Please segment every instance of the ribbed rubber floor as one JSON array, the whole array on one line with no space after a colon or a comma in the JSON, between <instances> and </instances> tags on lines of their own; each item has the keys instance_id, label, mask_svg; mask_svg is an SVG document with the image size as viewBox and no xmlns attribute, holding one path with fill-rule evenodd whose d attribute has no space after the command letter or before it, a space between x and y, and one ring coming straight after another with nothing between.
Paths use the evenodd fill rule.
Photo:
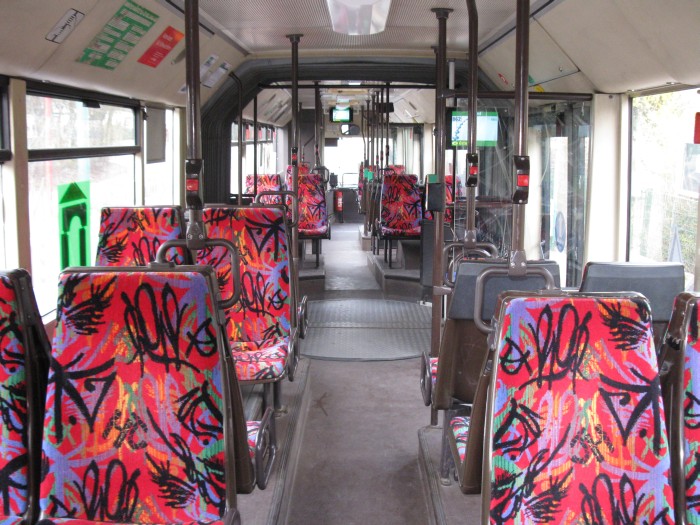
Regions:
<instances>
[{"instance_id":1,"label":"ribbed rubber floor","mask_svg":"<svg viewBox=\"0 0 700 525\"><path fill-rule=\"evenodd\" d=\"M301 350L304 355L313 358L343 360L387 360L406 359L420 356L430 346L431 307L415 303L396 301L382 301L367 299L350 299L342 300L309 302L309 329L306 337L302 342Z\"/></svg>"}]
</instances>

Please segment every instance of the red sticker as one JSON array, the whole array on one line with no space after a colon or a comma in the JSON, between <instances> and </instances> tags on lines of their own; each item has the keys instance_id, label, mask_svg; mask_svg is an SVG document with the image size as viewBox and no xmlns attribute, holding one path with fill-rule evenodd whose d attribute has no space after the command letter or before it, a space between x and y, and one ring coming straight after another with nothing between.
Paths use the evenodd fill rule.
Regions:
<instances>
[{"instance_id":1,"label":"red sticker","mask_svg":"<svg viewBox=\"0 0 700 525\"><path fill-rule=\"evenodd\" d=\"M138 60L138 62L154 68L158 66L168 54L183 38L184 34L171 26L168 26L143 55Z\"/></svg>"}]
</instances>

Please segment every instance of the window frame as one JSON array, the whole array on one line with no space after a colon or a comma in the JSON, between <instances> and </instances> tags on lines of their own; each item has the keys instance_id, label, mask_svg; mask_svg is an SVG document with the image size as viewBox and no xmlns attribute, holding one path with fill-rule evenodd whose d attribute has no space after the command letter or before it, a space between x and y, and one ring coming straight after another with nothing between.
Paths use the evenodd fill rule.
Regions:
<instances>
[{"instance_id":1,"label":"window frame","mask_svg":"<svg viewBox=\"0 0 700 525\"><path fill-rule=\"evenodd\" d=\"M9 115L10 111L9 104L9 96L8 92L9 86L9 78L0 74L0 163L12 160L12 152L10 148L10 122Z\"/></svg>"},{"instance_id":2,"label":"window frame","mask_svg":"<svg viewBox=\"0 0 700 525\"><path fill-rule=\"evenodd\" d=\"M40 83L35 81L27 81L26 96L35 96L77 101L89 104L105 104L124 107L132 110L134 121L134 146L118 146L96 147L35 149L28 149L28 161L43 161L126 155L140 155L144 147L141 142L143 122L141 116L142 106L139 101L132 99L101 93L86 91L60 85Z\"/></svg>"}]
</instances>

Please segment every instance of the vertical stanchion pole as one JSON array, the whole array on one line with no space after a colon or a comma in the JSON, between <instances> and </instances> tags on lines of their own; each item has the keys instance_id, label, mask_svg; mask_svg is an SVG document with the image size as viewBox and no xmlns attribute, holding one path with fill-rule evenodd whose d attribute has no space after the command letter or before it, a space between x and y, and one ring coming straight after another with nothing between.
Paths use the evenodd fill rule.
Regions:
<instances>
[{"instance_id":1,"label":"vertical stanchion pole","mask_svg":"<svg viewBox=\"0 0 700 525\"><path fill-rule=\"evenodd\" d=\"M528 105L529 30L529 0L517 0L516 21L516 67L515 90L515 118L514 122L515 140L514 174L513 210L513 218L509 272L513 275L524 275L526 270L526 259L524 235L525 231L525 205L528 199L529 185L529 159L527 155Z\"/></svg>"},{"instance_id":2,"label":"vertical stanchion pole","mask_svg":"<svg viewBox=\"0 0 700 525\"><path fill-rule=\"evenodd\" d=\"M238 171L238 182L237 205L242 205L243 173L243 108L242 106L243 96L242 92L243 88L242 82L238 76L233 73L229 76L237 83L238 93L238 107L237 116L238 138L238 157L237 161Z\"/></svg>"},{"instance_id":3,"label":"vertical stanchion pole","mask_svg":"<svg viewBox=\"0 0 700 525\"><path fill-rule=\"evenodd\" d=\"M291 144L292 185L291 191L298 196L298 162L299 144L298 121L298 47L300 39L303 35L299 34L286 35L292 45L292 51L291 55L292 65L292 100L291 104L292 112L291 133L292 131ZM293 254L298 258L298 230L296 225L292 229L292 238ZM294 218L298 216L298 204L297 199L293 199L292 205L295 209L293 214Z\"/></svg>"},{"instance_id":4,"label":"vertical stanchion pole","mask_svg":"<svg viewBox=\"0 0 700 525\"><path fill-rule=\"evenodd\" d=\"M476 224L476 194L478 183L479 166L478 162L477 133L477 108L478 74L477 64L478 58L478 13L474 0L466 0L469 19L469 60L468 83L468 148L466 167L466 228L464 241L466 248L472 248L476 246L477 239Z\"/></svg>"},{"instance_id":5,"label":"vertical stanchion pole","mask_svg":"<svg viewBox=\"0 0 700 525\"><path fill-rule=\"evenodd\" d=\"M442 95L445 89L446 43L446 24L448 16L452 9L440 8L434 8L430 10L437 16L439 28L439 40L436 58L436 78L435 93L436 97L435 120L436 131L435 152L435 161L437 180L442 192L441 198L443 203L442 210L433 212L434 224L433 266L432 277L433 290L432 303L431 344L430 355L434 357L439 355L441 336L442 312L442 302L443 296L439 291L443 283L442 267L443 263L444 227L443 229L444 216L445 150L446 146L445 127L445 119L446 103ZM437 424L437 412L431 411L431 423Z\"/></svg>"},{"instance_id":6,"label":"vertical stanchion pole","mask_svg":"<svg viewBox=\"0 0 700 525\"><path fill-rule=\"evenodd\" d=\"M258 161L257 157L258 137L258 100L256 95L253 101L253 116L254 138L254 151L253 158L254 162L253 171L254 189L254 193L257 194L257 171Z\"/></svg>"},{"instance_id":7,"label":"vertical stanchion pole","mask_svg":"<svg viewBox=\"0 0 700 525\"><path fill-rule=\"evenodd\" d=\"M386 83L386 103L385 110L386 132L385 159L386 166L390 166L390 158L389 160L390 150L389 142L390 136L390 113L389 109L390 97L390 83Z\"/></svg>"},{"instance_id":8,"label":"vertical stanchion pole","mask_svg":"<svg viewBox=\"0 0 700 525\"><path fill-rule=\"evenodd\" d=\"M321 160L320 151L321 147L320 144L321 126L322 128L321 120L323 117L321 103L321 97L319 83L315 82L315 124L314 131L315 145L314 158L315 166L319 166L322 164Z\"/></svg>"},{"instance_id":9,"label":"vertical stanchion pole","mask_svg":"<svg viewBox=\"0 0 700 525\"><path fill-rule=\"evenodd\" d=\"M292 63L292 119L291 126L292 134L291 141L292 191L298 198L292 199L293 217L299 217L298 201L299 189L298 171L299 133L298 113L299 109L298 96L298 47L300 39L303 35L299 34L286 35L292 45L291 59ZM298 231L298 225L294 225L292 229L291 241L294 270L291 276L293 288L298 301L300 299L299 274L300 265ZM292 316L294 324L298 326L298 312L295 305L292 309Z\"/></svg>"},{"instance_id":10,"label":"vertical stanchion pole","mask_svg":"<svg viewBox=\"0 0 700 525\"><path fill-rule=\"evenodd\" d=\"M199 17L198 0L188 0L185 4L186 38L186 84L187 90L186 119L186 134L185 187L187 224L186 231L187 246L191 249L199 249L204 246L205 234L202 215L203 202L202 197L203 193L202 174L203 165L201 135L200 92L199 59Z\"/></svg>"}]
</instances>

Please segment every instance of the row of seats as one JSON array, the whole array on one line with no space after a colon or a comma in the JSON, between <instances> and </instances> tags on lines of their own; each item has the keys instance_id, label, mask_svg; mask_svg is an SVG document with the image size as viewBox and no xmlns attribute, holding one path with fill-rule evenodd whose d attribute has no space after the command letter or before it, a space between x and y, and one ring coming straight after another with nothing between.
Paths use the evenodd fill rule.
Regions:
<instances>
[{"instance_id":1,"label":"row of seats","mask_svg":"<svg viewBox=\"0 0 700 525\"><path fill-rule=\"evenodd\" d=\"M207 238L225 239L234 243L239 252L240 300L223 309L226 317L226 333L235 358L238 381L251 384L264 383L266 406L278 403L280 382L285 377L292 379L299 356L299 339L303 334L299 323L301 299L297 299L291 276L296 271L290 249L290 233L284 208L277 205L261 205L245 207L219 205L204 207L203 218ZM156 252L165 242L184 238L182 210L177 206L162 207L107 208L102 211L98 247L97 264L101 266L142 266L155 259ZM232 297L235 287L230 257L225 248L216 246L196 252L193 263L211 265L216 270L221 296L225 302ZM166 259L178 263L188 262L192 258L186 249L171 248L166 253Z\"/></svg>"},{"instance_id":2,"label":"row of seats","mask_svg":"<svg viewBox=\"0 0 700 525\"><path fill-rule=\"evenodd\" d=\"M590 263L585 270L581 291L502 292L485 289L481 316L494 319L490 339L473 328L475 315L474 294L462 293L488 263L471 262L460 265L456 286L448 314L438 368L433 370L434 390L429 400L434 408L445 409L445 441L455 459L457 476L464 493L483 493L484 523L515 523L518 516L529 516L539 523L560 522L563 517L588 523L608 522L614 518L621 523L672 523L673 508L695 514L687 523L698 521L697 487L680 503L685 485L694 486L700 464L694 440L683 442L682 417L694 417L692 406L700 386L691 387L688 370L694 359L682 357L683 341L697 341L697 318L690 319L698 297L691 294L675 295L683 289L682 265L639 266ZM652 307L644 296L632 293L596 294L590 290L633 289L636 281L651 298ZM654 340L664 341L657 327L667 323L665 344L655 346ZM471 312L464 302L457 298L472 297ZM449 463L442 463L442 476L447 477ZM673 464L674 491L668 482ZM673 301L677 297L672 320L668 323ZM511 282L509 288L522 288L522 283ZM662 383L665 403L660 402Z\"/></svg>"},{"instance_id":3,"label":"row of seats","mask_svg":"<svg viewBox=\"0 0 700 525\"><path fill-rule=\"evenodd\" d=\"M4 473L1 489L3 523L78 523L107 521L121 523L239 523L235 493L247 493L266 484L275 456L274 418L268 408L261 420L246 421L232 355L219 309L216 273L211 267L186 265L174 267L98 267L66 269L59 277L57 319L52 345L46 339L31 288L30 276L22 270L0 273L0 324L3 328L0 382L3 402L0 468Z\"/></svg>"},{"instance_id":4,"label":"row of seats","mask_svg":"<svg viewBox=\"0 0 700 525\"><path fill-rule=\"evenodd\" d=\"M234 496L266 485L276 454L273 405L278 406L279 380L292 377L299 356L294 289L290 284L294 261L289 255L289 229L285 210L280 206L209 206L202 211L207 235L234 241L238 260L219 246L210 246L192 255L182 244L165 251L166 262L146 267L164 243L184 237L180 207L103 209L96 267L67 269L60 276L54 345L50 348L31 291L31 279L23 270L0 274L0 324L4 329L0 342L5 368L0 379L4 398L2 446L7 483L3 485L3 511L9 523L34 523L37 519L165 523L172 522L238 522ZM245 420L239 384L265 384L265 401L261 419ZM241 298L231 306L223 306L235 291ZM239 261L240 281L232 267Z\"/></svg>"},{"instance_id":5,"label":"row of seats","mask_svg":"<svg viewBox=\"0 0 700 525\"><path fill-rule=\"evenodd\" d=\"M311 171L308 164L300 164L298 169L299 201L299 217L298 228L300 239L330 239L330 226L326 203L324 174L318 171ZM257 186L252 175L246 175L246 193L260 196L260 202L267 204L282 204L282 197L274 195L260 195L261 193L278 192L292 189L292 166L289 166L284 178L278 174L257 174Z\"/></svg>"},{"instance_id":6,"label":"row of seats","mask_svg":"<svg viewBox=\"0 0 700 525\"><path fill-rule=\"evenodd\" d=\"M393 241L404 239L419 239L421 234L421 224L423 220L432 220L432 213L423 206L424 197L416 176L406 174L400 169L388 167L370 188L370 203L368 221L371 230L373 251L378 254L378 241L384 241L384 259L392 266L391 254ZM445 176L446 197L445 224L451 224L453 220L455 196L453 192L453 176ZM457 197L462 198L464 194L461 182L457 179Z\"/></svg>"}]
</instances>

